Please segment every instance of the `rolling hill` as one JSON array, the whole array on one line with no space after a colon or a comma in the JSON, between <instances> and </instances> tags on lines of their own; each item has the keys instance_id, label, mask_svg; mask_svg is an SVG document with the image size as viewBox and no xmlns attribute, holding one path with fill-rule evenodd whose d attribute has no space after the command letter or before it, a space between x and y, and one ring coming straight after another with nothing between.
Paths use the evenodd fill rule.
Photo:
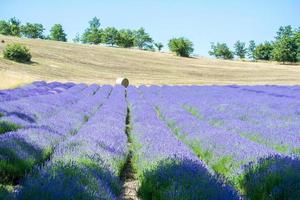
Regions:
<instances>
[{"instance_id":1,"label":"rolling hill","mask_svg":"<svg viewBox=\"0 0 300 200\"><path fill-rule=\"evenodd\" d=\"M37 80L56 81L66 82L66 81L105 84L114 84L116 77L128 77L131 83L135 85L147 84L155 84L159 85L166 84L203 84L207 85L214 84L222 85L227 84L241 84L245 85L268 84L272 84L289 85L300 84L300 65L282 65L275 63L249 62L237 61L228 61L205 58L180 58L168 53L150 52L133 49L126 49L96 45L88 45L58 42L35 39L26 39L4 36L0 35L0 40L4 40L6 43L0 43L0 52L2 52L5 46L10 43L15 42L21 43L26 45L30 48L32 55L32 64L22 64L4 59L2 53L0 56L0 89L14 87Z\"/></svg>"}]
</instances>

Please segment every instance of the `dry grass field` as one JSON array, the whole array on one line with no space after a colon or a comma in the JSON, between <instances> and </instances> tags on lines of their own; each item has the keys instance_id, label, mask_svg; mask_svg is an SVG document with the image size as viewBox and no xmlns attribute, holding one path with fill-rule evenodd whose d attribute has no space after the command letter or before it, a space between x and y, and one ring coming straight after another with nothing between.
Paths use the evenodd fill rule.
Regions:
<instances>
[{"instance_id":1,"label":"dry grass field","mask_svg":"<svg viewBox=\"0 0 300 200\"><path fill-rule=\"evenodd\" d=\"M55 81L59 81L63 82L67 81L106 84L114 84L116 77L128 77L131 83L135 85L148 84L203 84L207 85L214 84L245 84L249 85L260 84L272 84L289 85L300 84L300 65L282 65L274 63L249 62L235 61L227 61L204 58L181 58L167 53L149 52L132 49L125 49L92 45L87 45L67 43L52 41L25 39L3 36L0 35L0 40L4 40L6 43L0 43L0 89L14 87L37 80ZM17 42L24 44L30 48L32 55L32 64L20 64L3 58L2 52L7 43Z\"/></svg>"}]
</instances>

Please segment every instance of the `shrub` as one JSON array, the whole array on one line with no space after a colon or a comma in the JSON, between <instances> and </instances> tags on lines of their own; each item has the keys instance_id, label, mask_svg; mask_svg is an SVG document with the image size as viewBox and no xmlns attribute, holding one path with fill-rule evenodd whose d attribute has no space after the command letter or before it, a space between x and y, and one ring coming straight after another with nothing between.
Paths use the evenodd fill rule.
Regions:
<instances>
[{"instance_id":1,"label":"shrub","mask_svg":"<svg viewBox=\"0 0 300 200\"><path fill-rule=\"evenodd\" d=\"M188 57L192 54L194 50L193 47L193 43L189 40L185 38L181 37L182 38L174 38L170 40L168 44L170 51L175 52L177 56Z\"/></svg>"},{"instance_id":2,"label":"shrub","mask_svg":"<svg viewBox=\"0 0 300 200\"><path fill-rule=\"evenodd\" d=\"M31 55L29 50L26 46L19 44L14 43L16 44L11 44L7 45L3 53L5 58L19 62L30 62L31 58Z\"/></svg>"},{"instance_id":3,"label":"shrub","mask_svg":"<svg viewBox=\"0 0 300 200\"><path fill-rule=\"evenodd\" d=\"M254 200L258 199L263 200L282 200L280 199L298 200L300 195L300 162L299 158L294 158L281 156L277 155L278 156L271 156L267 158L261 158L257 164L251 163L245 166L245 175L240 184L241 188L245 194L250 200Z\"/></svg>"}]
</instances>

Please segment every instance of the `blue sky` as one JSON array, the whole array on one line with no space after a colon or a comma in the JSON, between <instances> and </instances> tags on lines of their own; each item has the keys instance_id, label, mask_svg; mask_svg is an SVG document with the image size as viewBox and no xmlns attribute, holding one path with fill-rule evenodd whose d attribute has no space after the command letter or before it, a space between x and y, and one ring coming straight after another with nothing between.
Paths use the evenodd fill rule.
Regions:
<instances>
[{"instance_id":1,"label":"blue sky","mask_svg":"<svg viewBox=\"0 0 300 200\"><path fill-rule=\"evenodd\" d=\"M250 0L246 1L236 0L219 1L215 0L163 0L109 0L105 1L97 0L75 0L71 1L51 0L47 1L35 0L1 0L0 5L0 19L7 19L14 16L21 20L22 23L31 22L42 23L46 28L47 33L52 25L56 23L62 23L70 41L74 37L76 33L82 33L87 26L90 19L95 16L101 19L102 27L113 26L119 28L127 28L136 29L143 26L151 35L155 41L161 41L166 45L169 39L173 37L185 36L193 41L196 54L207 56L210 48L210 42L227 42L231 48L237 39L247 42L253 38L257 43L272 39L280 25L291 25L294 27L300 27L300 0Z\"/></svg>"}]
</instances>

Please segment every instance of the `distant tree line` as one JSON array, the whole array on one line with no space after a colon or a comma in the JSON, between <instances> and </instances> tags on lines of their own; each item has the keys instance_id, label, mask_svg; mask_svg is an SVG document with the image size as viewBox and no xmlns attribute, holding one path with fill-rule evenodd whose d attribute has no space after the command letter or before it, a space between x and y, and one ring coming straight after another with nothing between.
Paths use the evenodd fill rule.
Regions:
<instances>
[{"instance_id":1,"label":"distant tree line","mask_svg":"<svg viewBox=\"0 0 300 200\"><path fill-rule=\"evenodd\" d=\"M232 59L236 56L241 59L245 59L246 57L250 60L266 60L268 61L272 60L284 63L287 62L296 62L300 61L300 28L294 29L290 26L281 26L277 33L274 41L267 41L263 43L256 45L253 40L249 41L249 44L247 48L245 42L237 41L234 45L234 51L230 50L226 43L216 43L218 44L211 43L211 49L209 52L209 54L217 58L228 59Z\"/></svg>"},{"instance_id":2,"label":"distant tree line","mask_svg":"<svg viewBox=\"0 0 300 200\"><path fill-rule=\"evenodd\" d=\"M154 51L156 46L159 51L164 47L161 43L155 43L151 36L146 32L144 28L141 28L137 30L123 29L119 30L113 27L101 28L100 19L94 17L90 22L89 20L89 25L81 36L77 34L73 41L76 42L81 42L85 44L101 44L99 43L106 44L112 46L117 46L125 48L129 48L134 47L145 50L149 50Z\"/></svg>"},{"instance_id":3,"label":"distant tree line","mask_svg":"<svg viewBox=\"0 0 300 200\"><path fill-rule=\"evenodd\" d=\"M12 18L7 21L3 20L0 20L0 34L21 37L32 38L36 38L52 40L63 41L67 41L66 35L61 24L54 24L50 31L50 35L44 35L44 31L45 29L42 24L36 23L27 23L23 25L21 23L18 19L14 18Z\"/></svg>"},{"instance_id":4,"label":"distant tree line","mask_svg":"<svg viewBox=\"0 0 300 200\"><path fill-rule=\"evenodd\" d=\"M233 51L228 47L226 43L212 43L209 54L217 58L226 59L233 59L235 56L241 59L258 60L274 60L280 62L295 62L300 61L300 28L294 29L290 26L283 26L279 28L274 41L266 42L256 45L253 40L249 41L248 47L246 43L238 40L234 45L234 49ZM84 30L83 34L77 34L73 40L75 43L92 44L104 44L112 46L116 46L126 48L136 48L144 50L155 51L155 47L160 52L164 46L162 43L154 41L150 35L146 32L144 28L140 28L136 30L126 29L121 29L119 30L114 27L101 28L100 18L95 17L89 21L88 27ZM0 34L21 37L46 39L60 41L67 41L67 36L61 24L54 24L51 29L49 35L44 34L45 29L42 24L36 23L27 23L22 25L20 21L15 18L12 18L6 21L0 19ZM179 56L188 57L194 52L193 44L189 39L182 37L169 39L168 46L170 51Z\"/></svg>"},{"instance_id":5,"label":"distant tree line","mask_svg":"<svg viewBox=\"0 0 300 200\"><path fill-rule=\"evenodd\" d=\"M151 36L146 32L144 28L141 28L137 30L123 29L119 30L113 27L101 28L100 19L95 17L89 22L89 26L85 30L82 35L78 34L77 33L72 42L80 43L79 42L86 44L106 44L112 46L117 46L125 48L130 48L135 47L140 49L154 51L156 46L157 51L161 51L163 47L163 44L159 42L155 43ZM33 38L61 41L67 42L67 36L61 24L56 24L51 28L49 36L44 34L45 29L43 25L38 23L27 23L23 25L21 23L18 19L12 18L6 21L4 20L0 20L0 34L20 37Z\"/></svg>"}]
</instances>

